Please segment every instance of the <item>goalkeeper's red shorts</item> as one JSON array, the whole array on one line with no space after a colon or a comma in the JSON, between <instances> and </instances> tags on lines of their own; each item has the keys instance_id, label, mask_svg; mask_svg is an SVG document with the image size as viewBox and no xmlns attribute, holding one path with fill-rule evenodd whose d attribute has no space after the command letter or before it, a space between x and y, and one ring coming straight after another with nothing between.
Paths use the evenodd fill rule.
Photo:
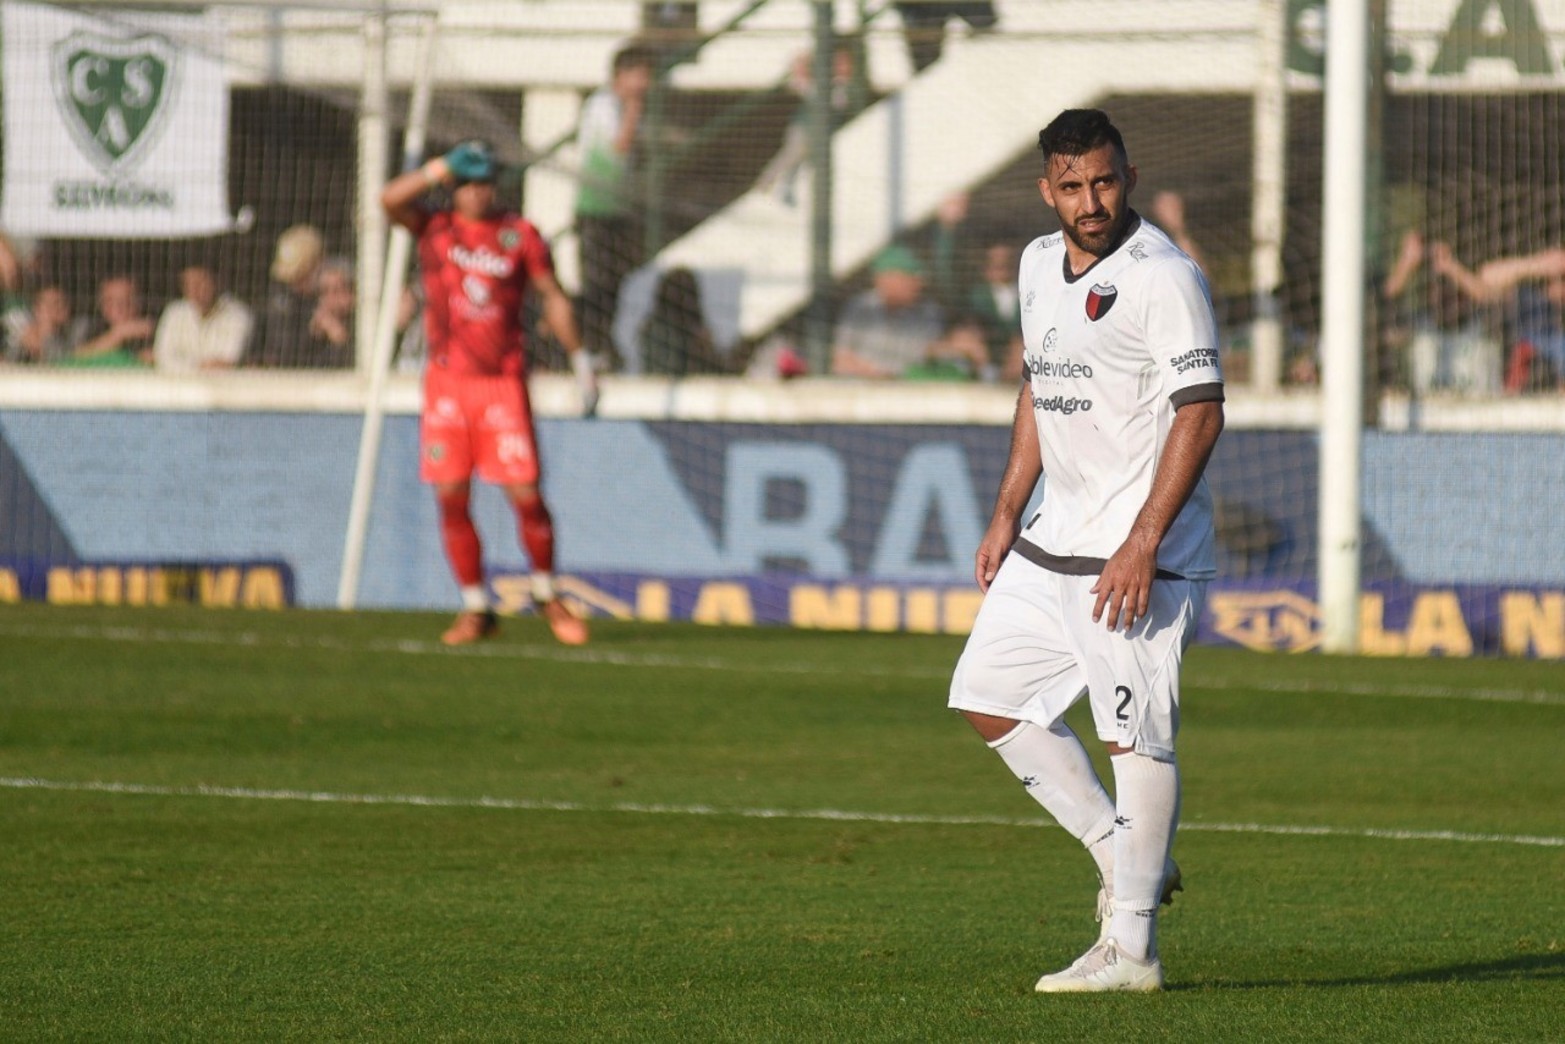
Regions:
<instances>
[{"instance_id":1,"label":"goalkeeper's red shorts","mask_svg":"<svg viewBox=\"0 0 1565 1044\"><path fill-rule=\"evenodd\" d=\"M537 443L525 378L517 375L456 375L438 366L428 366L424 376L424 405L420 427L420 478L429 483L466 482L475 470L483 481L497 485L536 484L540 474Z\"/></svg>"}]
</instances>

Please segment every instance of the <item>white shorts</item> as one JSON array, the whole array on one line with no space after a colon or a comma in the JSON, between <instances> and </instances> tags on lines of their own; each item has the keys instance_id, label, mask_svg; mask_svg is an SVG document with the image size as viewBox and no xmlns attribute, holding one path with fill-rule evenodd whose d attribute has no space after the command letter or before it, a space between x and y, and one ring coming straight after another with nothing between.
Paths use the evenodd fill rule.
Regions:
<instances>
[{"instance_id":1,"label":"white shorts","mask_svg":"<svg viewBox=\"0 0 1565 1044\"><path fill-rule=\"evenodd\" d=\"M1109 631L1104 623L1092 621L1096 576L1072 576L1047 571L1017 554L1007 555L982 603L952 679L949 707L1052 727L1083 694L1088 694L1098 739L1162 760L1172 760L1179 719L1181 654L1193 636L1205 598L1207 581L1157 580L1153 585L1148 614L1127 631Z\"/></svg>"}]
</instances>

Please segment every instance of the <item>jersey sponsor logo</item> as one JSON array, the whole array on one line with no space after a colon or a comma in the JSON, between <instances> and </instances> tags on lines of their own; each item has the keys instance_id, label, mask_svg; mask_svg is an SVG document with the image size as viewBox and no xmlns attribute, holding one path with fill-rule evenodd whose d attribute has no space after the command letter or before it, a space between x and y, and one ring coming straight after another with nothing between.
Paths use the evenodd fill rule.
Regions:
<instances>
[{"instance_id":1,"label":"jersey sponsor logo","mask_svg":"<svg viewBox=\"0 0 1565 1044\"><path fill-rule=\"evenodd\" d=\"M481 308L489 304L492 296L489 284L484 280L472 274L463 276L462 283L463 290L470 303Z\"/></svg>"},{"instance_id":2,"label":"jersey sponsor logo","mask_svg":"<svg viewBox=\"0 0 1565 1044\"><path fill-rule=\"evenodd\" d=\"M1054 351L1058 344L1059 337L1057 328L1051 327L1045 334L1043 338L1041 348L1043 352L1050 352Z\"/></svg>"},{"instance_id":3,"label":"jersey sponsor logo","mask_svg":"<svg viewBox=\"0 0 1565 1044\"><path fill-rule=\"evenodd\" d=\"M1146 247L1144 243L1137 241L1130 245L1127 252L1133 259L1139 262L1147 259Z\"/></svg>"},{"instance_id":4,"label":"jersey sponsor logo","mask_svg":"<svg viewBox=\"0 0 1565 1044\"><path fill-rule=\"evenodd\" d=\"M1093 406L1093 401L1089 399L1067 396L1054 396L1047 398L1033 396L1033 404L1035 409L1042 412L1055 412L1065 416L1069 416L1077 412L1090 412Z\"/></svg>"},{"instance_id":5,"label":"jersey sponsor logo","mask_svg":"<svg viewBox=\"0 0 1565 1044\"><path fill-rule=\"evenodd\" d=\"M1216 348L1197 348L1176 357L1171 361L1177 373L1183 374L1194 368L1218 367L1219 353Z\"/></svg>"},{"instance_id":6,"label":"jersey sponsor logo","mask_svg":"<svg viewBox=\"0 0 1565 1044\"><path fill-rule=\"evenodd\" d=\"M1029 290L1024 301L1022 311L1031 313L1037 292Z\"/></svg>"},{"instance_id":7,"label":"jersey sponsor logo","mask_svg":"<svg viewBox=\"0 0 1565 1044\"><path fill-rule=\"evenodd\" d=\"M1114 285L1094 284L1088 293L1085 304L1086 317L1095 322L1102 318L1113 306L1117 298L1117 289Z\"/></svg>"},{"instance_id":8,"label":"jersey sponsor logo","mask_svg":"<svg viewBox=\"0 0 1565 1044\"><path fill-rule=\"evenodd\" d=\"M1093 378L1094 372L1090 364L1082 363L1067 358L1057 361L1053 361L1037 358L1028 358L1024 364L1029 376L1034 377L1061 379Z\"/></svg>"},{"instance_id":9,"label":"jersey sponsor logo","mask_svg":"<svg viewBox=\"0 0 1565 1044\"><path fill-rule=\"evenodd\" d=\"M515 267L509 258L498 256L483 246L473 251L459 244L452 246L449 257L461 270L476 272L496 278L503 278L509 276Z\"/></svg>"}]
</instances>

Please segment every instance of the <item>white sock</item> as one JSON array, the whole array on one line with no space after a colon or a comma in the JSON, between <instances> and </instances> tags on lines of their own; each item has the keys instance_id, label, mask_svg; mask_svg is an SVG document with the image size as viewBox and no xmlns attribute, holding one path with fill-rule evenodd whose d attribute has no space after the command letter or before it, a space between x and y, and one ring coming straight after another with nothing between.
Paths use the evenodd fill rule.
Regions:
<instances>
[{"instance_id":1,"label":"white sock","mask_svg":"<svg viewBox=\"0 0 1565 1044\"><path fill-rule=\"evenodd\" d=\"M534 600L541 603L552 601L556 595L552 573L536 572L531 575L531 595Z\"/></svg>"},{"instance_id":2,"label":"white sock","mask_svg":"<svg viewBox=\"0 0 1565 1044\"><path fill-rule=\"evenodd\" d=\"M1179 773L1176 761L1162 761L1139 754L1122 754L1111 757L1116 786L1116 826L1114 844L1115 890L1110 935L1119 943L1122 953L1143 961L1156 954L1156 920L1166 864L1179 814Z\"/></svg>"},{"instance_id":3,"label":"white sock","mask_svg":"<svg viewBox=\"0 0 1565 1044\"><path fill-rule=\"evenodd\" d=\"M483 612L490 608L487 591L484 585L461 586L461 597L464 610L471 612Z\"/></svg>"},{"instance_id":4,"label":"white sock","mask_svg":"<svg viewBox=\"0 0 1565 1044\"><path fill-rule=\"evenodd\" d=\"M1112 881L1113 844L1099 843L1113 836L1115 809L1096 774L1086 750L1071 729L1061 722L1048 729L1029 723L1023 723L990 745L1018 778L1030 794L1066 831L1086 845L1105 881Z\"/></svg>"},{"instance_id":5,"label":"white sock","mask_svg":"<svg viewBox=\"0 0 1565 1044\"><path fill-rule=\"evenodd\" d=\"M1083 842L1097 867L1101 885L1111 896L1114 892L1114 876L1113 869L1115 828L1111 820L1097 837L1091 840L1084 838Z\"/></svg>"}]
</instances>

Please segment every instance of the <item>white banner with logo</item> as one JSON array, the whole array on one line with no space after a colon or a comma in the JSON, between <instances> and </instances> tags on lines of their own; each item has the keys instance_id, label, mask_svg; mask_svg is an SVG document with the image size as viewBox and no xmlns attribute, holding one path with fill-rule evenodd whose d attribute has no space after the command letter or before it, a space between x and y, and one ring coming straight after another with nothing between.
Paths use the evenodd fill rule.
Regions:
<instances>
[{"instance_id":1,"label":"white banner with logo","mask_svg":"<svg viewBox=\"0 0 1565 1044\"><path fill-rule=\"evenodd\" d=\"M7 0L3 3L4 183L0 190L0 228L22 236L85 238L153 238L208 235L228 230L227 169L229 101L223 67L221 24L217 16L103 9L103 18L51 6Z\"/></svg>"}]
</instances>

